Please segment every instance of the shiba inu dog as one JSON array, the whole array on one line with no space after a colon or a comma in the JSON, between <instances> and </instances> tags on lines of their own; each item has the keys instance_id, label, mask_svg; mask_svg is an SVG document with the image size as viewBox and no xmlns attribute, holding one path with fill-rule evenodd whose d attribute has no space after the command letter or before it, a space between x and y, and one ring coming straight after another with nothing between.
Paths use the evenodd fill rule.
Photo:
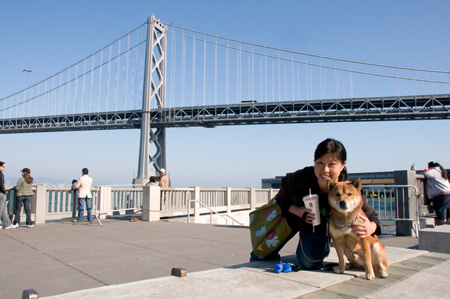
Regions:
<instances>
[{"instance_id":1,"label":"shiba inu dog","mask_svg":"<svg viewBox=\"0 0 450 299\"><path fill-rule=\"evenodd\" d=\"M362 210L363 200L361 192L361 181L359 177L350 182L339 182L335 184L331 182L328 185L330 191L328 196L328 200L331 210L331 216L329 222L329 232L332 238L339 260L339 265L334 268L335 273L344 273L346 268L344 258L344 254L350 262L348 269L353 267L365 269L366 279L371 280L375 278L375 272L385 279L388 275L387 271L388 265L387 259L384 247L375 235L363 238L356 235L352 230L352 224L356 222L362 222L360 215L366 216Z\"/></svg>"}]
</instances>

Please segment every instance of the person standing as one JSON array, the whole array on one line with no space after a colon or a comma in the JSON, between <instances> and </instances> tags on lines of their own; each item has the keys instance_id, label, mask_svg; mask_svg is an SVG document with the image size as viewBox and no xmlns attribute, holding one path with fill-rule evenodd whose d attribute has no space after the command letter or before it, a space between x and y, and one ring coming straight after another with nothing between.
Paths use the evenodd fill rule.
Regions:
<instances>
[{"instance_id":1,"label":"person standing","mask_svg":"<svg viewBox=\"0 0 450 299\"><path fill-rule=\"evenodd\" d=\"M5 181L3 171L5 168L5 162L1 161L0 162L0 216L2 223L4 229L8 229L15 228L15 226L11 224L10 220L7 214L6 199L6 194Z\"/></svg>"},{"instance_id":2,"label":"person standing","mask_svg":"<svg viewBox=\"0 0 450 299\"><path fill-rule=\"evenodd\" d=\"M75 180L72 180L72 182L71 189L73 190L77 189L74 187L76 186L77 180L73 179Z\"/></svg>"},{"instance_id":3,"label":"person standing","mask_svg":"<svg viewBox=\"0 0 450 299\"><path fill-rule=\"evenodd\" d=\"M84 217L84 212L85 206L87 211L87 218L90 223L92 220L91 210L92 208L92 195L91 190L93 179L88 176L89 170L86 168L82 168L82 176L78 180L74 188L78 190L78 215L77 219L72 222L78 223L82 222Z\"/></svg>"},{"instance_id":4,"label":"person standing","mask_svg":"<svg viewBox=\"0 0 450 299\"><path fill-rule=\"evenodd\" d=\"M450 184L447 173L443 167L439 163L433 162L428 162L428 168L421 172L427 179L426 191L428 196L433 202L434 209L436 213L437 219L437 225L442 225L446 223L450 223Z\"/></svg>"},{"instance_id":5,"label":"person standing","mask_svg":"<svg viewBox=\"0 0 450 299\"><path fill-rule=\"evenodd\" d=\"M158 184L156 182L156 176L151 176L148 183L147 182L146 186L158 186Z\"/></svg>"},{"instance_id":6,"label":"person standing","mask_svg":"<svg viewBox=\"0 0 450 299\"><path fill-rule=\"evenodd\" d=\"M26 215L26 224L29 229L34 226L31 220L31 201L33 194L32 188L33 180L30 174L31 172L29 168L24 168L20 171L22 171L22 177L19 179L15 188L17 193L15 204L15 214L14 223L13 223L15 227L19 227L20 223L20 215L23 205Z\"/></svg>"},{"instance_id":7,"label":"person standing","mask_svg":"<svg viewBox=\"0 0 450 299\"><path fill-rule=\"evenodd\" d=\"M169 186L169 179L166 174L166 170L163 168L161 168L159 172L160 172L160 179L159 186L163 188L168 188Z\"/></svg>"}]
</instances>

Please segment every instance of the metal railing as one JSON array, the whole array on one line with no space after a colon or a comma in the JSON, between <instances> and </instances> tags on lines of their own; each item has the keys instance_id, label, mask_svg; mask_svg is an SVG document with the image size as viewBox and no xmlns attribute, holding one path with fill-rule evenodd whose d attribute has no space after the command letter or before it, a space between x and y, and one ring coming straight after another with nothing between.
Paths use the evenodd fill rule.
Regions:
<instances>
[{"instance_id":1,"label":"metal railing","mask_svg":"<svg viewBox=\"0 0 450 299\"><path fill-rule=\"evenodd\" d=\"M244 225L243 223L239 221L235 218L228 214L221 214L215 211L209 207L199 201L194 199L190 199L188 202L187 215L187 223L191 223L191 216L190 209L191 203L197 203L204 208L208 209L210 213L210 219L209 223L212 224L213 222L213 214L214 214L222 218L226 221L226 225L228 225L228 221L231 220L239 225Z\"/></svg>"},{"instance_id":2,"label":"metal railing","mask_svg":"<svg viewBox=\"0 0 450 299\"><path fill-rule=\"evenodd\" d=\"M236 188L217 188L217 189L193 187L191 188L161 188L160 213L162 217L190 216L193 207L192 203L198 202L198 211L193 211L196 215L219 214L219 217L229 217L222 215L235 211L250 211L268 202L279 191L275 189ZM396 220L408 220L414 222L414 231L418 234L419 215L419 196L417 187L410 185L363 185L362 189L369 203L377 213L383 226L383 233L395 233ZM108 206L102 209L110 211L131 210L135 212L143 208L143 187L138 185L119 185L114 186L104 186L92 188L94 209L98 201L100 190L109 190L111 199ZM45 221L76 217L76 193L69 187L45 187L46 212ZM11 187L7 187L8 212L12 215L15 190ZM36 196L33 196L32 213L36 213ZM241 221L235 219L231 219L237 223ZM36 185L32 188L36 193ZM110 187L106 189L101 187Z\"/></svg>"},{"instance_id":3,"label":"metal railing","mask_svg":"<svg viewBox=\"0 0 450 299\"><path fill-rule=\"evenodd\" d=\"M109 208L112 211L130 210L134 209L134 210L142 208L142 200L143 198L142 185L112 185L106 187L111 187L111 198L112 196L111 205Z\"/></svg>"},{"instance_id":4,"label":"metal railing","mask_svg":"<svg viewBox=\"0 0 450 299\"><path fill-rule=\"evenodd\" d=\"M46 219L51 220L56 220L62 218L75 217L76 208L77 200L75 196L75 192L69 188L61 187L56 187L52 188L48 188L46 192L47 206L47 212Z\"/></svg>"},{"instance_id":5,"label":"metal railing","mask_svg":"<svg viewBox=\"0 0 450 299\"><path fill-rule=\"evenodd\" d=\"M256 208L268 202L274 196L276 189L236 188L205 188L193 187L191 188L161 188L161 217L184 216L188 216L187 214L192 200L197 200L200 206L198 214L208 214L212 210L218 213L242 210L248 210Z\"/></svg>"},{"instance_id":6,"label":"metal railing","mask_svg":"<svg viewBox=\"0 0 450 299\"><path fill-rule=\"evenodd\" d=\"M419 217L419 200L420 196L417 187L412 185L364 185L362 188L364 194L365 194L369 204L373 207L378 216L382 225L382 232L387 234L394 233L395 235L396 225L397 220L408 220L413 222L413 229L418 237Z\"/></svg>"},{"instance_id":7,"label":"metal railing","mask_svg":"<svg viewBox=\"0 0 450 299\"><path fill-rule=\"evenodd\" d=\"M161 211L162 215L171 216L169 215L175 216L179 216L182 211L186 211L188 204L189 200L193 197L194 192L194 188L161 188Z\"/></svg>"}]
</instances>

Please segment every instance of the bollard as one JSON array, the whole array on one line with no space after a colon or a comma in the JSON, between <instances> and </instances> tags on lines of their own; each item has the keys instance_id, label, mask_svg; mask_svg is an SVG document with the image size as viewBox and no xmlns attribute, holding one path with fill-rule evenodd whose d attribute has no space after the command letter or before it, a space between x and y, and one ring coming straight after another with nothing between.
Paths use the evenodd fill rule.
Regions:
<instances>
[{"instance_id":1,"label":"bollard","mask_svg":"<svg viewBox=\"0 0 450 299\"><path fill-rule=\"evenodd\" d=\"M171 275L179 277L185 277L187 274L186 270L182 268L172 268Z\"/></svg>"},{"instance_id":2,"label":"bollard","mask_svg":"<svg viewBox=\"0 0 450 299\"><path fill-rule=\"evenodd\" d=\"M24 290L22 294L22 299L38 299L39 297L39 295L37 291L33 289L26 289L28 290Z\"/></svg>"}]
</instances>

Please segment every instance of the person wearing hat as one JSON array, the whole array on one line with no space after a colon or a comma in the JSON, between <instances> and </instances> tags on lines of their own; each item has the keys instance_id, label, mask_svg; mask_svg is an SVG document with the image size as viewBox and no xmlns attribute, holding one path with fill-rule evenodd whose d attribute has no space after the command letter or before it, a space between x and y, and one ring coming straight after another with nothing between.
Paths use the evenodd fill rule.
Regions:
<instances>
[{"instance_id":1,"label":"person wearing hat","mask_svg":"<svg viewBox=\"0 0 450 299\"><path fill-rule=\"evenodd\" d=\"M33 195L32 186L34 180L30 174L31 172L29 168L24 168L20 171L22 172L22 177L18 181L15 187L16 193L17 194L15 204L15 215L13 225L18 228L20 224L20 216L23 205L26 216L26 225L29 229L34 226L31 220L31 200Z\"/></svg>"},{"instance_id":2,"label":"person wearing hat","mask_svg":"<svg viewBox=\"0 0 450 299\"><path fill-rule=\"evenodd\" d=\"M163 188L168 188L169 186L169 180L166 174L166 172L164 168L161 168L159 172L161 177L160 178L159 186Z\"/></svg>"}]
</instances>

